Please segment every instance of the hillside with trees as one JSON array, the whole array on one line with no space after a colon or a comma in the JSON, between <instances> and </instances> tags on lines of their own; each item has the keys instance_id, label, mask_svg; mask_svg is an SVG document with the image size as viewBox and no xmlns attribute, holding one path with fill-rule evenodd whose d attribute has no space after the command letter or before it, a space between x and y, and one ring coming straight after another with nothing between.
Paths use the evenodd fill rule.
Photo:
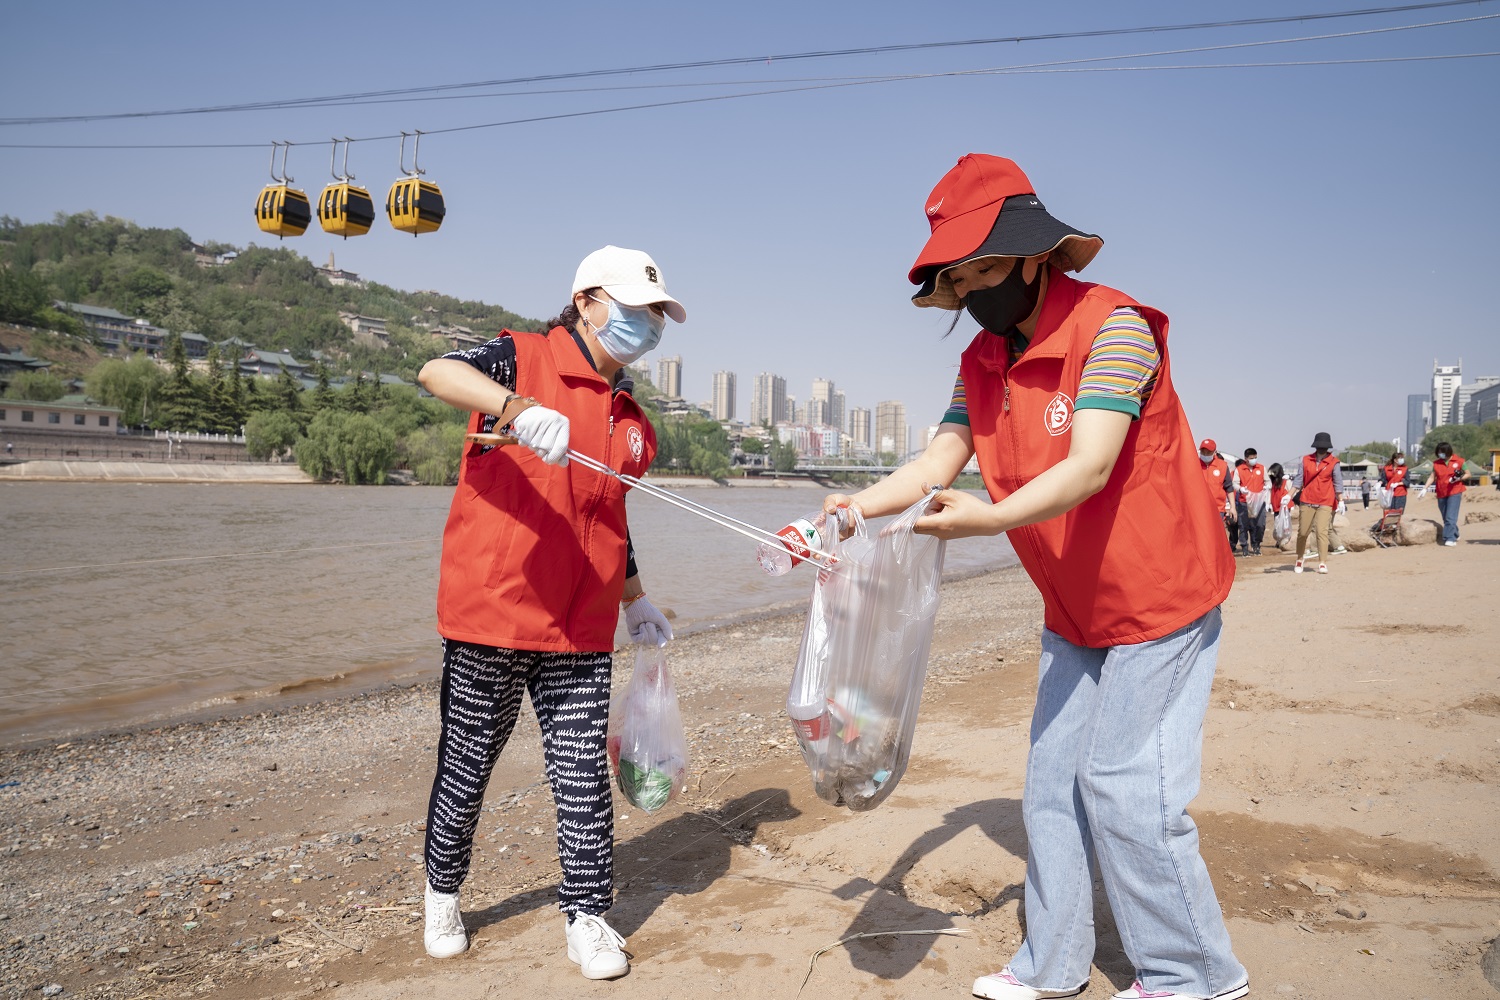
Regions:
<instances>
[{"instance_id":1,"label":"hillside with trees","mask_svg":"<svg viewBox=\"0 0 1500 1000\"><path fill-rule=\"evenodd\" d=\"M544 324L497 306L427 291L407 292L376 283L334 285L309 261L291 249L195 242L181 229L153 229L89 212L29 225L0 216L0 322L27 332L26 351L53 364L50 370L13 375L6 396L47 401L64 395L67 380L81 380L89 397L122 410L123 427L245 436L248 453L257 460L293 459L315 478L357 483L382 483L389 468L405 466L424 484L454 483L462 450L465 415L407 385L390 384L389 374L411 384L424 363L450 349L434 329L464 327L483 340L503 329L540 330ZM636 388L661 442L655 470L714 476L729 474L730 441L718 422L692 415L664 419L654 404L656 390L645 382ZM115 309L168 332L161 357L104 355L78 317L53 305L58 301ZM310 389L284 370L274 379L243 375L224 342L233 340L309 362ZM384 319L389 347L356 341L340 312ZM212 344L203 364L190 363L180 335L198 333ZM777 465L796 464L794 451Z\"/></svg>"}]
</instances>

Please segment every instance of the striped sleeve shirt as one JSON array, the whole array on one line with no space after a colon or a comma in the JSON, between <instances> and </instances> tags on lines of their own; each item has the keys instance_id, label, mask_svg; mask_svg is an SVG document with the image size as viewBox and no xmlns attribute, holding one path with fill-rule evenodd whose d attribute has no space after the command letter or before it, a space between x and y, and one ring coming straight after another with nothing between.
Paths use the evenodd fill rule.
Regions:
<instances>
[{"instance_id":1,"label":"striped sleeve shirt","mask_svg":"<svg viewBox=\"0 0 1500 1000\"><path fill-rule=\"evenodd\" d=\"M1160 358L1155 339L1147 322L1135 308L1122 307L1110 313L1096 335L1082 372L1075 402L1075 409L1100 408L1129 413L1133 419L1139 418L1142 405L1150 395ZM965 390L961 374L957 379L943 422L969 425Z\"/></svg>"}]
</instances>

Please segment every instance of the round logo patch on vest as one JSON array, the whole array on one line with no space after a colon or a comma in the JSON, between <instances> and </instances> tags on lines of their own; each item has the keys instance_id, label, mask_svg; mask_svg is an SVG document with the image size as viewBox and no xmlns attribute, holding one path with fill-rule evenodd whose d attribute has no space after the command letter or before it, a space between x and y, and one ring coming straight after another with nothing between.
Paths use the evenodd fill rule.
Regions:
<instances>
[{"instance_id":1,"label":"round logo patch on vest","mask_svg":"<svg viewBox=\"0 0 1500 1000\"><path fill-rule=\"evenodd\" d=\"M1048 404L1044 411L1044 424L1049 435L1056 436L1063 434L1070 428L1074 409L1073 401L1066 393L1058 392Z\"/></svg>"},{"instance_id":2,"label":"round logo patch on vest","mask_svg":"<svg viewBox=\"0 0 1500 1000\"><path fill-rule=\"evenodd\" d=\"M637 462L641 461L644 453L644 439L641 429L637 426L632 426L627 429L626 440L633 460Z\"/></svg>"}]
</instances>

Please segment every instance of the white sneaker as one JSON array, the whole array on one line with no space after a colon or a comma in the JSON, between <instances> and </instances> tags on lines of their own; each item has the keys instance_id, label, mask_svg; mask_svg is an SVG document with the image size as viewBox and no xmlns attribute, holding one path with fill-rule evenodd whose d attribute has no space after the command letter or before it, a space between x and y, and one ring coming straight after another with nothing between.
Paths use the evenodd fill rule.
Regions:
<instances>
[{"instance_id":1,"label":"white sneaker","mask_svg":"<svg viewBox=\"0 0 1500 1000\"><path fill-rule=\"evenodd\" d=\"M458 893L443 893L435 891L429 884L425 892L425 915L424 946L429 956L440 959L453 957L467 950L469 943L462 920Z\"/></svg>"},{"instance_id":2,"label":"white sneaker","mask_svg":"<svg viewBox=\"0 0 1500 1000\"><path fill-rule=\"evenodd\" d=\"M992 1000L1044 1000L1044 998L1060 998L1073 997L1082 993L1087 984L1069 990L1053 990L1029 987L1019 982L1011 973L1008 966L999 972L980 977L973 983L972 992L975 996Z\"/></svg>"},{"instance_id":3,"label":"white sneaker","mask_svg":"<svg viewBox=\"0 0 1500 1000\"><path fill-rule=\"evenodd\" d=\"M566 927L568 959L580 965L583 977L594 980L615 978L626 973L629 967L628 960L622 949L627 940L607 924L601 916L578 913Z\"/></svg>"},{"instance_id":4,"label":"white sneaker","mask_svg":"<svg viewBox=\"0 0 1500 1000\"><path fill-rule=\"evenodd\" d=\"M1298 558L1295 563L1294 568L1294 573L1300 574L1304 572L1304 561L1302 558Z\"/></svg>"},{"instance_id":5,"label":"white sneaker","mask_svg":"<svg viewBox=\"0 0 1500 1000\"><path fill-rule=\"evenodd\" d=\"M1317 573L1322 574L1328 574L1328 569L1326 563L1320 562L1317 568Z\"/></svg>"},{"instance_id":6,"label":"white sneaker","mask_svg":"<svg viewBox=\"0 0 1500 1000\"><path fill-rule=\"evenodd\" d=\"M1446 546L1456 546L1456 541L1448 540L1443 543Z\"/></svg>"}]
</instances>

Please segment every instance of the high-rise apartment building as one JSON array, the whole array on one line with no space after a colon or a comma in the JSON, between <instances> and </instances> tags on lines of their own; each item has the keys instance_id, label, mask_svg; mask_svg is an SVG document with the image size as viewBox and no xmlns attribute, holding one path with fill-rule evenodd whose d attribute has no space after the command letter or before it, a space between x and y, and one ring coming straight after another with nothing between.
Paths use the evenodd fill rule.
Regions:
<instances>
[{"instance_id":1,"label":"high-rise apartment building","mask_svg":"<svg viewBox=\"0 0 1500 1000\"><path fill-rule=\"evenodd\" d=\"M767 422L774 424L788 420L786 386L786 381L783 377L767 372L761 372L755 377L750 413L750 423L759 426Z\"/></svg>"},{"instance_id":2,"label":"high-rise apartment building","mask_svg":"<svg viewBox=\"0 0 1500 1000\"><path fill-rule=\"evenodd\" d=\"M894 454L898 463L904 460L909 450L908 433L904 403L897 401L882 401L876 405L873 448L878 452Z\"/></svg>"},{"instance_id":3,"label":"high-rise apartment building","mask_svg":"<svg viewBox=\"0 0 1500 1000\"><path fill-rule=\"evenodd\" d=\"M656 385L659 391L668 396L682 398L682 360L680 356L658 358Z\"/></svg>"},{"instance_id":4,"label":"high-rise apartment building","mask_svg":"<svg viewBox=\"0 0 1500 1000\"><path fill-rule=\"evenodd\" d=\"M868 408L856 407L850 411L849 431L852 441L856 444L867 448L871 447L871 412Z\"/></svg>"},{"instance_id":5,"label":"high-rise apartment building","mask_svg":"<svg viewBox=\"0 0 1500 1000\"><path fill-rule=\"evenodd\" d=\"M1404 444L1404 450L1407 456L1409 465L1415 465L1418 461L1417 453L1422 439L1431 428L1431 400L1429 396L1421 394L1409 394L1407 398L1406 438Z\"/></svg>"},{"instance_id":6,"label":"high-rise apartment building","mask_svg":"<svg viewBox=\"0 0 1500 1000\"><path fill-rule=\"evenodd\" d=\"M1454 405L1461 382L1461 358L1459 365L1449 366L1440 366L1435 359L1432 380L1431 405L1432 428L1461 422L1463 414L1454 412Z\"/></svg>"},{"instance_id":7,"label":"high-rise apartment building","mask_svg":"<svg viewBox=\"0 0 1500 1000\"><path fill-rule=\"evenodd\" d=\"M832 423L832 404L835 384L829 379L814 378L812 382L812 391L807 404L807 422L814 426L837 426Z\"/></svg>"},{"instance_id":8,"label":"high-rise apartment building","mask_svg":"<svg viewBox=\"0 0 1500 1000\"><path fill-rule=\"evenodd\" d=\"M736 412L736 374L727 370L713 373L711 411L713 419L721 421L733 420Z\"/></svg>"},{"instance_id":9,"label":"high-rise apartment building","mask_svg":"<svg viewBox=\"0 0 1500 1000\"><path fill-rule=\"evenodd\" d=\"M846 398L844 392L835 390L831 393L829 419L828 424L842 432L847 431L846 416Z\"/></svg>"},{"instance_id":10,"label":"high-rise apartment building","mask_svg":"<svg viewBox=\"0 0 1500 1000\"><path fill-rule=\"evenodd\" d=\"M1477 377L1473 382L1461 383L1455 394L1452 423L1479 424L1484 422L1475 418L1476 411L1472 408L1472 400L1475 395L1484 389L1500 383L1500 376Z\"/></svg>"}]
</instances>

